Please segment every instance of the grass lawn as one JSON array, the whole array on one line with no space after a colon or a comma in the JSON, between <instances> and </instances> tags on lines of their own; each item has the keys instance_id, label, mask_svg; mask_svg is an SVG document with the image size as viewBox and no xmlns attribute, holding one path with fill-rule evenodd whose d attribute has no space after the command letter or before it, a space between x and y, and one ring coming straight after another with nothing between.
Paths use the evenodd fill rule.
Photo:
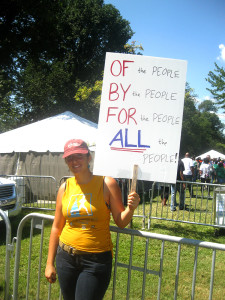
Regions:
<instances>
[{"instance_id":1,"label":"grass lawn","mask_svg":"<svg viewBox=\"0 0 225 300\"><path fill-rule=\"evenodd\" d=\"M201 240L225 244L225 235L215 235L215 228L200 225L180 223L169 221L153 219L151 223L150 232ZM174 299L174 293L178 245L165 242L161 295L160 299ZM177 299L191 299L192 278L194 261L194 248L183 244L181 247L182 252L180 264L178 295ZM211 270L212 251L208 249L200 249L198 255L198 263L195 294L195 299L208 299L209 295L209 290ZM32 251L29 293L29 299L36 299L38 279L38 271L40 247L40 230L35 229L32 243L33 247ZM19 282L19 299L25 299L27 284L27 261L30 238L29 223L24 229L22 243ZM216 257L216 267L214 283L213 299L224 299L225 292L224 281L225 259L225 253L218 251ZM51 226L51 222L46 222L44 233L43 256L41 265L40 292L39 299L46 300L49 286L44 276L44 272ZM161 241L154 240L150 239L148 247L148 261L147 268L154 271L158 271L160 265ZM134 241L133 258L132 265L143 268L144 264L145 256L146 239L135 236ZM3 223L0 226L0 258L0 299L4 299L4 288L5 240L5 227ZM116 299L126 299L127 287L128 270L123 268L118 267L116 279ZM143 273L138 271L132 270L130 286L130 299L141 299L142 293ZM120 235L118 261L125 264L129 264L130 244L130 237L126 235ZM146 278L145 299L156 299L158 287L158 275L147 274ZM12 237L16 236L16 231L20 220L27 214L31 212L38 212L24 209L20 216L16 217L11 220L12 228ZM52 299L59 299L59 288L57 283L51 286L52 292ZM142 218L134 218L133 223L133 229L142 230ZM112 296L112 279L104 299L110 300ZM11 259L11 273L10 292L12 295L13 277L13 263L14 259ZM194 216L187 211L182 211L191 221ZM154 200L152 208L156 214L158 202ZM116 234L112 232L112 238L114 246L116 245ZM140 204L139 213L142 214L143 207ZM54 212L49 212L41 211L40 213L54 214ZM149 204L147 204L145 210L149 212Z\"/></svg>"}]
</instances>

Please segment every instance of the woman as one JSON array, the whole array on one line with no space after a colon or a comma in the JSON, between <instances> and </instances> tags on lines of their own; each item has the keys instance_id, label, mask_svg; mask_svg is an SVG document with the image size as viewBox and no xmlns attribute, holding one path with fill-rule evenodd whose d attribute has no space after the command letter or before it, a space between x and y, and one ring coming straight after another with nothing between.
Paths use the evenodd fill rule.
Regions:
<instances>
[{"instance_id":1,"label":"woman","mask_svg":"<svg viewBox=\"0 0 225 300\"><path fill-rule=\"evenodd\" d=\"M138 205L140 200L139 195L135 192L129 194L126 209L123 207L121 192L116 180L110 177L96 176L91 173L89 169L89 164L91 160L91 156L87 145L84 141L72 139L65 144L63 158L74 176L66 181L59 189L57 197L55 216L50 236L49 249L45 273L47 280L51 283L56 282L56 270L57 268L58 277L64 300L76 299L77 300L99 300L103 298L110 281L112 264L112 245L109 228L110 216L110 211L117 226L123 228L131 221L134 211ZM56 257L56 269L53 264Z\"/></svg>"}]
</instances>

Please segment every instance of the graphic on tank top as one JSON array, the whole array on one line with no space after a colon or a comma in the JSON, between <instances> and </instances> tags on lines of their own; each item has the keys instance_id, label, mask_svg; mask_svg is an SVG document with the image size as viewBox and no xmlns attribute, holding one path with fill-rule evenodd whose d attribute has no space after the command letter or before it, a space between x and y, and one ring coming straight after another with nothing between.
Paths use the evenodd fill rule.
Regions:
<instances>
[{"instance_id":1,"label":"graphic on tank top","mask_svg":"<svg viewBox=\"0 0 225 300\"><path fill-rule=\"evenodd\" d=\"M70 217L75 217L92 216L93 214L92 208L91 204L92 194L88 193L89 194L80 194L72 195L69 202L67 209L67 216Z\"/></svg>"}]
</instances>

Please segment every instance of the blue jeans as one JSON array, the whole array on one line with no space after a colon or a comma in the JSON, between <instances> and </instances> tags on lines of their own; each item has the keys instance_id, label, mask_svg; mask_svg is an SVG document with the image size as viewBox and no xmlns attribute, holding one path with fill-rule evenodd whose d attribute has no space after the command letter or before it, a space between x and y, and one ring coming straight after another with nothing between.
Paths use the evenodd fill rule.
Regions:
<instances>
[{"instance_id":1,"label":"blue jeans","mask_svg":"<svg viewBox=\"0 0 225 300\"><path fill-rule=\"evenodd\" d=\"M193 178L192 179L192 175L185 175L184 173L183 177L184 175L184 180L187 181L192 182ZM188 188L190 195L191 197L193 193L191 186L191 184L187 184L186 187Z\"/></svg>"},{"instance_id":2,"label":"blue jeans","mask_svg":"<svg viewBox=\"0 0 225 300\"><path fill-rule=\"evenodd\" d=\"M176 193L178 190L179 194L179 206L182 210L184 207L184 191L183 184L181 184L177 183L177 184L174 185L173 183L171 186L171 210L176 210L177 203L176 202Z\"/></svg>"},{"instance_id":3,"label":"blue jeans","mask_svg":"<svg viewBox=\"0 0 225 300\"><path fill-rule=\"evenodd\" d=\"M221 184L225 183L225 179L220 177L218 177L218 183Z\"/></svg>"},{"instance_id":4,"label":"blue jeans","mask_svg":"<svg viewBox=\"0 0 225 300\"><path fill-rule=\"evenodd\" d=\"M69 254L63 250L58 246L56 258L56 267L60 286L64 300L98 300L103 299L105 293L108 287L110 280L111 276L112 264L112 256L111 251L97 254L73 255Z\"/></svg>"}]
</instances>

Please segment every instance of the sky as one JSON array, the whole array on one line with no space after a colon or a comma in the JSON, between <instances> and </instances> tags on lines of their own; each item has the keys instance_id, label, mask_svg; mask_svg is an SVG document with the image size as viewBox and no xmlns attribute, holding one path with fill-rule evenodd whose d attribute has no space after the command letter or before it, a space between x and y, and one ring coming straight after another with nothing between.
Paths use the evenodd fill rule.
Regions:
<instances>
[{"instance_id":1,"label":"sky","mask_svg":"<svg viewBox=\"0 0 225 300\"><path fill-rule=\"evenodd\" d=\"M215 62L221 67L225 68L225 0L104 0L105 4L112 4L119 10L122 17L130 22L130 26L135 33L129 42L134 41L138 44L142 44L144 50L142 54L148 56L187 60L188 64L187 69L187 81L192 89L193 88L199 102L208 99L212 99L210 92L205 88L211 88L211 86L205 79L210 71L214 71L215 67ZM225 115L219 110L221 121L225 122Z\"/></svg>"}]
</instances>

